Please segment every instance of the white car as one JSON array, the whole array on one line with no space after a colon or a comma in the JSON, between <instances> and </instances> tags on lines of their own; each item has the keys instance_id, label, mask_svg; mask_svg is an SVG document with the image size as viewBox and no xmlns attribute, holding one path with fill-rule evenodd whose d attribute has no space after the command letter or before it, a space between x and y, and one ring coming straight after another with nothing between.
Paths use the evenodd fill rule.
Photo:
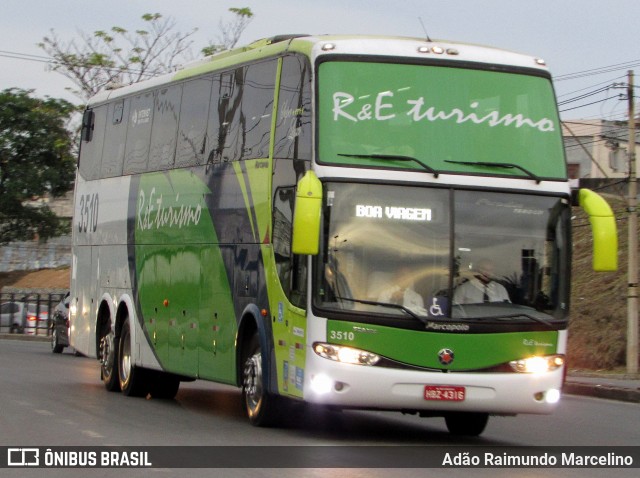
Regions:
<instances>
[{"instance_id":1,"label":"white car","mask_svg":"<svg viewBox=\"0 0 640 478\"><path fill-rule=\"evenodd\" d=\"M25 328L27 309L26 303L14 301L0 303L0 333L23 333Z\"/></svg>"},{"instance_id":2,"label":"white car","mask_svg":"<svg viewBox=\"0 0 640 478\"><path fill-rule=\"evenodd\" d=\"M27 335L48 335L48 312L41 302L39 311L37 303L30 303L26 305L26 318L24 326L24 333Z\"/></svg>"}]
</instances>

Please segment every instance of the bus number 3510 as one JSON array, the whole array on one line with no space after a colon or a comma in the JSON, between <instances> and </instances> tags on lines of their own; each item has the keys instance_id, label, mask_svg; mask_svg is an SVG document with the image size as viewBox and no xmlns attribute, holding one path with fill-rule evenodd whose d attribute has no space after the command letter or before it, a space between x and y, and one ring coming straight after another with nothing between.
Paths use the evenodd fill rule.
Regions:
<instances>
[{"instance_id":1,"label":"bus number 3510","mask_svg":"<svg viewBox=\"0 0 640 478\"><path fill-rule=\"evenodd\" d=\"M81 195L79 202L78 221L78 232L96 232L98 221L99 198L97 193L90 194Z\"/></svg>"},{"instance_id":2,"label":"bus number 3510","mask_svg":"<svg viewBox=\"0 0 640 478\"><path fill-rule=\"evenodd\" d=\"M335 340L349 341L353 341L355 339L355 335L354 332L346 331L341 331L331 330L330 333L330 339Z\"/></svg>"}]
</instances>

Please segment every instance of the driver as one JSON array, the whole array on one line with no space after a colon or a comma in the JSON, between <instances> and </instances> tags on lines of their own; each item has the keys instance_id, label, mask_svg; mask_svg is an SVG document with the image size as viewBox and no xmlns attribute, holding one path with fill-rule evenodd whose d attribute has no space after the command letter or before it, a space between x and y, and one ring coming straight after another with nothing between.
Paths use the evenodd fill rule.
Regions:
<instances>
[{"instance_id":1,"label":"driver","mask_svg":"<svg viewBox=\"0 0 640 478\"><path fill-rule=\"evenodd\" d=\"M493 263L487 259L481 259L474 268L475 273L473 277L456 288L453 299L454 303L461 304L472 304L498 302L510 302L510 298L504 286L494 280L493 276L495 268Z\"/></svg>"}]
</instances>

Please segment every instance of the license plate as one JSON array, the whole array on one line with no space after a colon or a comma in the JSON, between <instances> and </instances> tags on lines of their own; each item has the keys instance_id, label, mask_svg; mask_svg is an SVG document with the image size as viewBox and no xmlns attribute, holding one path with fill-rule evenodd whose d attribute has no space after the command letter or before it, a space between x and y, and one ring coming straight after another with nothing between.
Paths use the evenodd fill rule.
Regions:
<instances>
[{"instance_id":1,"label":"license plate","mask_svg":"<svg viewBox=\"0 0 640 478\"><path fill-rule=\"evenodd\" d=\"M465 401L465 387L459 386L432 386L426 385L424 391L424 399L434 401Z\"/></svg>"}]
</instances>

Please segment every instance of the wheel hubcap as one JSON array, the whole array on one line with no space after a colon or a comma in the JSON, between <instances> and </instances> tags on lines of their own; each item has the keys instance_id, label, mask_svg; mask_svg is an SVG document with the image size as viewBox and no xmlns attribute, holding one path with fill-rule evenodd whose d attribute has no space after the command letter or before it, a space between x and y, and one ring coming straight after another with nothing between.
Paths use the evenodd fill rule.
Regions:
<instances>
[{"instance_id":1,"label":"wheel hubcap","mask_svg":"<svg viewBox=\"0 0 640 478\"><path fill-rule=\"evenodd\" d=\"M113 348L114 338L112 333L110 333L104 336L103 336L100 342L100 361L105 372L110 373L113 367L112 367L114 358L113 355Z\"/></svg>"},{"instance_id":2,"label":"wheel hubcap","mask_svg":"<svg viewBox=\"0 0 640 478\"><path fill-rule=\"evenodd\" d=\"M127 383L131 372L131 349L130 342L127 335L121 344L121 348L120 371L121 381L123 384Z\"/></svg>"},{"instance_id":3,"label":"wheel hubcap","mask_svg":"<svg viewBox=\"0 0 640 478\"><path fill-rule=\"evenodd\" d=\"M255 413L259 407L263 392L262 375L261 353L258 352L245 361L243 385L247 407L252 415Z\"/></svg>"}]
</instances>

